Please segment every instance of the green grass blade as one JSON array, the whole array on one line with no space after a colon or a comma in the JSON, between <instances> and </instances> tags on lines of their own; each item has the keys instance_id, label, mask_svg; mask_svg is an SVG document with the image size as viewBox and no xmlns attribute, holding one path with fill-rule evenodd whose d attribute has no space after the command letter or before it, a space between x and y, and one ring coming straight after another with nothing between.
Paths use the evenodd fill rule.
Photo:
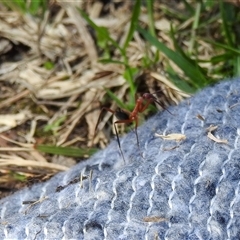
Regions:
<instances>
[{"instance_id":1,"label":"green grass blade","mask_svg":"<svg viewBox=\"0 0 240 240\"><path fill-rule=\"evenodd\" d=\"M190 5L192 4L189 4L186 0L182 0L183 3L188 11L193 15L194 13L194 8Z\"/></svg>"},{"instance_id":2,"label":"green grass blade","mask_svg":"<svg viewBox=\"0 0 240 240\"><path fill-rule=\"evenodd\" d=\"M172 25L170 31L170 36L172 40L174 45L175 51L179 53L179 55L180 55L188 61L192 63L192 65L197 66L198 66L198 70L202 72L201 73L205 76L206 76L206 71L199 66L198 65L199 60L194 60L187 56L186 54L179 45L177 39L175 38L175 34L173 30Z\"/></svg>"},{"instance_id":3,"label":"green grass blade","mask_svg":"<svg viewBox=\"0 0 240 240\"><path fill-rule=\"evenodd\" d=\"M115 60L107 58L108 59L100 59L99 62L107 64L110 63L116 64L120 64L125 66L127 65L123 62L119 60Z\"/></svg>"},{"instance_id":4,"label":"green grass blade","mask_svg":"<svg viewBox=\"0 0 240 240\"><path fill-rule=\"evenodd\" d=\"M234 58L234 54L231 52L227 52L227 53L216 55L211 58L210 61L212 64L216 64L220 63L225 62Z\"/></svg>"},{"instance_id":5,"label":"green grass blade","mask_svg":"<svg viewBox=\"0 0 240 240\"><path fill-rule=\"evenodd\" d=\"M200 16L201 10L201 4L199 3L197 3L196 11L195 12L193 24L191 32L191 37L190 41L189 52L192 53L194 49L196 38L196 33L199 23Z\"/></svg>"},{"instance_id":6,"label":"green grass blade","mask_svg":"<svg viewBox=\"0 0 240 240\"><path fill-rule=\"evenodd\" d=\"M116 102L119 107L123 109L127 109L128 111L128 104L127 106L124 102L123 104L123 101L118 98L111 90L105 88L106 91L110 98Z\"/></svg>"},{"instance_id":7,"label":"green grass blade","mask_svg":"<svg viewBox=\"0 0 240 240\"><path fill-rule=\"evenodd\" d=\"M74 157L82 157L86 155L93 155L97 150L96 148L84 149L69 147L52 146L48 145L36 145L36 147L35 148L40 151L45 153L59 155Z\"/></svg>"},{"instance_id":8,"label":"green grass blade","mask_svg":"<svg viewBox=\"0 0 240 240\"><path fill-rule=\"evenodd\" d=\"M156 36L155 29L154 21L153 12L153 2L155 1L151 0L148 0L147 3L147 10L148 16L149 30L151 34L151 35L155 37Z\"/></svg>"},{"instance_id":9,"label":"green grass blade","mask_svg":"<svg viewBox=\"0 0 240 240\"><path fill-rule=\"evenodd\" d=\"M8 0L4 0L3 2L6 6L12 10L14 10L18 11L22 13L26 13L26 2L23 0L14 0L10 1Z\"/></svg>"},{"instance_id":10,"label":"green grass blade","mask_svg":"<svg viewBox=\"0 0 240 240\"><path fill-rule=\"evenodd\" d=\"M206 78L199 69L199 67L193 64L192 63L192 62L185 58L177 52L174 51L167 47L162 43L160 42L145 30L139 27L138 29L139 31L150 44L154 45L157 49L163 53L180 68L184 72L186 76L188 76L190 80L189 80L195 88L202 88L207 85L207 81L208 82Z\"/></svg>"},{"instance_id":11,"label":"green grass blade","mask_svg":"<svg viewBox=\"0 0 240 240\"><path fill-rule=\"evenodd\" d=\"M206 42L211 43L211 44L229 51L233 53L231 54L240 55L240 50L239 50L236 48L230 46L226 44L223 44L218 42L212 41L208 39L205 39Z\"/></svg>"},{"instance_id":12,"label":"green grass blade","mask_svg":"<svg viewBox=\"0 0 240 240\"><path fill-rule=\"evenodd\" d=\"M60 117L53 122L54 123L48 124L46 125L43 130L44 132L53 131L51 132L56 133L57 129L63 124L66 119L66 116L64 115Z\"/></svg>"},{"instance_id":13,"label":"green grass blade","mask_svg":"<svg viewBox=\"0 0 240 240\"><path fill-rule=\"evenodd\" d=\"M134 98L134 93L135 95L136 88L133 81L133 74L132 69L129 65L127 56L126 55L125 49L128 45L129 41L131 40L135 30L136 30L136 26L138 22L138 20L140 9L140 5L141 1L137 0L135 6L135 8L133 14L129 32L128 31L128 35L124 44L124 48L121 48L117 42L111 38L109 33L107 29L102 27L97 26L88 16L85 12L80 9L79 8L80 13L82 16L95 31L97 32L99 43L103 43L103 42L105 38L105 45L100 45L100 47L104 47L106 45L106 41L108 41L115 47L119 50L123 58L123 61L126 68L125 73L127 73L125 77L125 78L129 85L131 94L131 98ZM121 63L117 61L116 63ZM113 59L112 64L114 61Z\"/></svg>"},{"instance_id":14,"label":"green grass blade","mask_svg":"<svg viewBox=\"0 0 240 240\"><path fill-rule=\"evenodd\" d=\"M122 54L126 68L124 73L124 77L129 85L130 89L130 106L134 102L136 90L136 87L133 81L134 75L134 69L131 67L129 65L128 59L126 55L126 50L129 44L129 43L132 39L134 32L135 32L138 25L138 21L140 12L141 4L141 0L136 0L135 3L131 19L130 27L125 41L123 45L123 50Z\"/></svg>"},{"instance_id":15,"label":"green grass blade","mask_svg":"<svg viewBox=\"0 0 240 240\"><path fill-rule=\"evenodd\" d=\"M234 66L236 67L234 67L235 71L234 70L235 74L233 75L238 76L240 76L240 57L239 55L236 59Z\"/></svg>"},{"instance_id":16,"label":"green grass blade","mask_svg":"<svg viewBox=\"0 0 240 240\"><path fill-rule=\"evenodd\" d=\"M92 28L96 31L98 36L99 36L100 40L100 42L103 41L104 37L107 40L120 51L122 55L124 55L124 51L123 50L115 40L111 38L109 33L107 29L106 28L97 26L89 17L85 12L80 9L78 9L80 13L82 16Z\"/></svg>"},{"instance_id":17,"label":"green grass blade","mask_svg":"<svg viewBox=\"0 0 240 240\"><path fill-rule=\"evenodd\" d=\"M42 4L43 1L41 0L31 0L29 5L28 10L31 14L35 15L40 8L41 8Z\"/></svg>"},{"instance_id":18,"label":"green grass blade","mask_svg":"<svg viewBox=\"0 0 240 240\"><path fill-rule=\"evenodd\" d=\"M221 13L222 21L223 30L225 35L226 41L230 47L234 47L233 41L232 38L231 31L232 31L229 26L226 14L227 14L227 10L228 12L229 10L227 3L224 3L223 0L220 0L220 9Z\"/></svg>"},{"instance_id":19,"label":"green grass blade","mask_svg":"<svg viewBox=\"0 0 240 240\"><path fill-rule=\"evenodd\" d=\"M14 0L8 1L10 0L4 0L3 3L11 9L14 10L19 11L25 14L25 13L29 13L33 15L35 15L39 12L45 12L47 7L47 0L32 0L28 1L24 0Z\"/></svg>"},{"instance_id":20,"label":"green grass blade","mask_svg":"<svg viewBox=\"0 0 240 240\"><path fill-rule=\"evenodd\" d=\"M11 171L10 174L10 176L14 177L12 178L18 181L24 182L27 181L27 176L23 174L18 173L13 171Z\"/></svg>"},{"instance_id":21,"label":"green grass blade","mask_svg":"<svg viewBox=\"0 0 240 240\"><path fill-rule=\"evenodd\" d=\"M188 80L183 80L183 79L179 77L179 75L175 73L173 69L169 66L166 71L169 77L169 78L174 85L184 92L191 94L195 93L197 89L194 87L190 85L191 84L186 81Z\"/></svg>"},{"instance_id":22,"label":"green grass blade","mask_svg":"<svg viewBox=\"0 0 240 240\"><path fill-rule=\"evenodd\" d=\"M124 71L123 76L129 85L130 89L130 95L131 93L130 100L130 105L133 105L135 103L135 99L136 87L133 81L134 76L137 75L137 74L139 70L137 68L129 67L131 66L126 66L125 73Z\"/></svg>"},{"instance_id":23,"label":"green grass blade","mask_svg":"<svg viewBox=\"0 0 240 240\"><path fill-rule=\"evenodd\" d=\"M141 4L141 0L136 0L132 15L131 22L128 34L124 43L123 48L125 51L126 49L127 48L129 43L132 39L134 33L136 29L138 24L138 20L140 12Z\"/></svg>"}]
</instances>

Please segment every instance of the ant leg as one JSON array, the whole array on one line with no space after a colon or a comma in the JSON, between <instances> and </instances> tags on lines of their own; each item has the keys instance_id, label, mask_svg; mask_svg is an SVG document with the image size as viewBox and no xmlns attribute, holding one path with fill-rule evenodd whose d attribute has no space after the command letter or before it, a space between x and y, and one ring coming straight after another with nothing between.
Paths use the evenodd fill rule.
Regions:
<instances>
[{"instance_id":1,"label":"ant leg","mask_svg":"<svg viewBox=\"0 0 240 240\"><path fill-rule=\"evenodd\" d=\"M118 122L114 122L114 126L117 138L117 140L120 152L122 156L124 163L125 164L126 164L126 160L125 160L123 152L121 146L119 137L116 125Z\"/></svg>"},{"instance_id":2,"label":"ant leg","mask_svg":"<svg viewBox=\"0 0 240 240\"><path fill-rule=\"evenodd\" d=\"M138 120L136 117L135 122L135 131L137 142L138 148L140 148L139 140L137 130L138 124Z\"/></svg>"},{"instance_id":3,"label":"ant leg","mask_svg":"<svg viewBox=\"0 0 240 240\"><path fill-rule=\"evenodd\" d=\"M120 143L120 141L118 133L116 126L116 124L125 123L125 124L128 123L134 122L130 119L127 119L123 120L119 120L114 122L114 126L117 138L118 145L122 156L124 161L124 163L126 163L122 149Z\"/></svg>"},{"instance_id":4,"label":"ant leg","mask_svg":"<svg viewBox=\"0 0 240 240\"><path fill-rule=\"evenodd\" d=\"M175 115L173 114L166 108L167 107L163 105L163 104L156 100L153 101L158 104L161 108L165 110L172 115Z\"/></svg>"},{"instance_id":5,"label":"ant leg","mask_svg":"<svg viewBox=\"0 0 240 240\"><path fill-rule=\"evenodd\" d=\"M141 152L139 140L137 129L138 125L138 120L136 117L135 122L135 131L137 142L138 147L141 157L144 158L143 155L143 153Z\"/></svg>"},{"instance_id":6,"label":"ant leg","mask_svg":"<svg viewBox=\"0 0 240 240\"><path fill-rule=\"evenodd\" d=\"M127 124L125 123L130 123L134 121L135 121L135 127L134 129L136 137L138 148L140 152L141 152L139 140L137 129L138 127L138 120L137 118L134 120L129 119L123 120L119 120L114 123L115 129L117 136L117 138L120 150L123 156L122 150L120 146L120 142L116 128L115 124L123 123ZM143 158L142 154L141 155Z\"/></svg>"},{"instance_id":7,"label":"ant leg","mask_svg":"<svg viewBox=\"0 0 240 240\"><path fill-rule=\"evenodd\" d=\"M173 115L166 107L165 105L164 107L164 104L157 100L157 98L150 93L146 93L144 94L143 94L142 98L146 100L147 101L146 104L139 109L139 112L143 112L149 105L150 104L153 102L155 102L157 104L163 109L167 111L172 115Z\"/></svg>"},{"instance_id":8,"label":"ant leg","mask_svg":"<svg viewBox=\"0 0 240 240\"><path fill-rule=\"evenodd\" d=\"M143 102L140 106L139 104L138 112L142 113L143 112L144 112L153 101L153 99L147 99L146 103L144 105Z\"/></svg>"}]
</instances>

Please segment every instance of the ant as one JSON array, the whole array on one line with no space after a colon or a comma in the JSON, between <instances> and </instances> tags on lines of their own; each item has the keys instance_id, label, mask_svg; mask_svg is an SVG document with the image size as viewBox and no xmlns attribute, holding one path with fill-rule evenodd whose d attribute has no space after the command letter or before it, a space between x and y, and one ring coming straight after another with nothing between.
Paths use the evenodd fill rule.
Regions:
<instances>
[{"instance_id":1,"label":"ant","mask_svg":"<svg viewBox=\"0 0 240 240\"><path fill-rule=\"evenodd\" d=\"M127 124L135 122L135 131L137 142L138 147L140 148L139 140L137 131L138 123L138 113L141 113L145 111L148 107L148 106L154 102L164 109L168 111L171 115L171 112L167 110L163 104L159 102L155 96L153 94L149 93L144 93L143 95L137 98L135 94L135 101L136 103L134 108L132 112L130 112L124 109L118 108L115 111L109 108L105 107L102 108L98 118L94 133L94 137L95 137L96 131L100 122L100 120L104 111L106 111L110 112L114 115L115 115L118 120L114 122L114 128L116 133L118 145L121 154L124 161L125 162L126 162L124 156L120 143L120 141L117 129L116 124L124 123Z\"/></svg>"}]
</instances>

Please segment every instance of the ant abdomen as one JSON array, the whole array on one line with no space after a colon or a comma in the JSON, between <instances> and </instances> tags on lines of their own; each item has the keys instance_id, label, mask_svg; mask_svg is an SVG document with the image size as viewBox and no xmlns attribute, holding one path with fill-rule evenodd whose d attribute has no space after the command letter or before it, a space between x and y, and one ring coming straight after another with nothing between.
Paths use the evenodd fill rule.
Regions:
<instances>
[{"instance_id":1,"label":"ant abdomen","mask_svg":"<svg viewBox=\"0 0 240 240\"><path fill-rule=\"evenodd\" d=\"M124 109L118 108L117 109L115 112L115 115L118 120L125 120L129 119L129 115L130 115L128 112L123 110Z\"/></svg>"}]
</instances>

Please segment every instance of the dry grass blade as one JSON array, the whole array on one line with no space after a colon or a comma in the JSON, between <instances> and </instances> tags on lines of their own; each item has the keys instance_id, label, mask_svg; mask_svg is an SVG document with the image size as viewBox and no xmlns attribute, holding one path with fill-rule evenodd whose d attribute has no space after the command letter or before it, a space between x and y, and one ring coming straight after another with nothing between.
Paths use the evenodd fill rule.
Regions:
<instances>
[{"instance_id":1,"label":"dry grass blade","mask_svg":"<svg viewBox=\"0 0 240 240\"><path fill-rule=\"evenodd\" d=\"M30 92L29 90L25 90L21 92L15 96L13 96L0 103L0 109L4 107L8 107L7 106L12 104L17 101L21 100L23 97L27 96Z\"/></svg>"},{"instance_id":2,"label":"dry grass blade","mask_svg":"<svg viewBox=\"0 0 240 240\"><path fill-rule=\"evenodd\" d=\"M19 113L15 114L10 114L0 115L0 133L4 132L5 131L9 130L17 126L22 124L24 122L31 118L32 118L32 114L27 110L23 110Z\"/></svg>"},{"instance_id":3,"label":"dry grass blade","mask_svg":"<svg viewBox=\"0 0 240 240\"><path fill-rule=\"evenodd\" d=\"M65 8L67 13L70 18L70 22L71 20L75 25L76 26L80 36L84 36L82 39L84 43L86 49L91 62L93 65L97 60L97 53L94 42L85 25L84 21L77 10L73 5L66 3L61 2L62 6Z\"/></svg>"},{"instance_id":4,"label":"dry grass blade","mask_svg":"<svg viewBox=\"0 0 240 240\"><path fill-rule=\"evenodd\" d=\"M62 165L52 163L44 162L40 162L34 161L30 159L23 159L19 157L12 157L4 158L4 156L0 155L0 166L4 167L11 166L25 167L42 168L50 169L56 171L65 171L69 169L69 168Z\"/></svg>"}]
</instances>

